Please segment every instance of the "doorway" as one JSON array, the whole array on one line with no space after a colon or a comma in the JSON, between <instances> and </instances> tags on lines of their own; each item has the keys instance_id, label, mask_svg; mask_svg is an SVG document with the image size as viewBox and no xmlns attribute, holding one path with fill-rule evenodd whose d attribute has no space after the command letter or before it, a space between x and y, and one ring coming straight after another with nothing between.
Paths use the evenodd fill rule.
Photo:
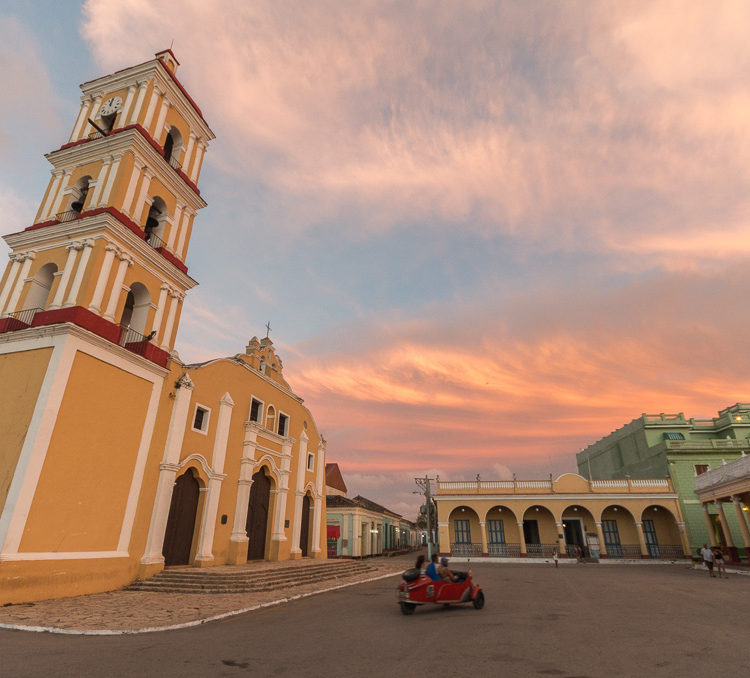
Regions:
<instances>
[{"instance_id":1,"label":"doorway","mask_svg":"<svg viewBox=\"0 0 750 678\"><path fill-rule=\"evenodd\" d=\"M563 526L567 555L570 556L577 556L576 550L579 549L582 556L586 556L587 550L584 535L582 520L578 518L567 518L563 517Z\"/></svg>"},{"instance_id":2,"label":"doorway","mask_svg":"<svg viewBox=\"0 0 750 678\"><path fill-rule=\"evenodd\" d=\"M246 531L249 539L247 560L253 560L264 559L269 511L271 480L266 474L265 469L261 469L251 477L253 482L251 489L246 524Z\"/></svg>"},{"instance_id":3,"label":"doorway","mask_svg":"<svg viewBox=\"0 0 750 678\"><path fill-rule=\"evenodd\" d=\"M200 492L200 486L191 469L180 476L175 483L172 495L162 551L165 561L165 566L184 565L189 565Z\"/></svg>"},{"instance_id":4,"label":"doorway","mask_svg":"<svg viewBox=\"0 0 750 678\"><path fill-rule=\"evenodd\" d=\"M305 494L303 498L302 505L301 525L300 534L300 548L302 557L308 557L309 525L310 503L309 494Z\"/></svg>"}]
</instances>

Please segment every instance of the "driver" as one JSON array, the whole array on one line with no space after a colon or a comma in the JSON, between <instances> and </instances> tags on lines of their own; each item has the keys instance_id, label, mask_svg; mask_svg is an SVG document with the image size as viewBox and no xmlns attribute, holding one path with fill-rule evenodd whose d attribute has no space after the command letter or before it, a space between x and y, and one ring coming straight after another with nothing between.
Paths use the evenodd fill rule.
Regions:
<instances>
[{"instance_id":1,"label":"driver","mask_svg":"<svg viewBox=\"0 0 750 678\"><path fill-rule=\"evenodd\" d=\"M443 581L448 581L453 582L458 581L458 577L448 568L448 557L442 557L440 563L439 572L440 576Z\"/></svg>"}]
</instances>

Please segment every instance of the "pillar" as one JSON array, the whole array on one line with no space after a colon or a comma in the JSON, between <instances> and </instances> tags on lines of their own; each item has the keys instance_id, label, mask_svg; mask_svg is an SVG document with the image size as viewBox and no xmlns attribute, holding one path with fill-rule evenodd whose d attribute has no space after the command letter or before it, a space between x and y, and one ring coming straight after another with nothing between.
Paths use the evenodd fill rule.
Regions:
<instances>
[{"instance_id":1,"label":"pillar","mask_svg":"<svg viewBox=\"0 0 750 678\"><path fill-rule=\"evenodd\" d=\"M158 482L145 553L140 562L144 565L163 563L164 559L162 552L165 532L175 479L179 468L178 464L184 436L191 398L194 385L188 374L184 374L178 381L162 460L160 466Z\"/></svg>"},{"instance_id":2,"label":"pillar","mask_svg":"<svg viewBox=\"0 0 750 678\"><path fill-rule=\"evenodd\" d=\"M519 535L520 557L527 557L526 543L525 540L523 528L523 521L517 522L518 533Z\"/></svg>"},{"instance_id":3,"label":"pillar","mask_svg":"<svg viewBox=\"0 0 750 678\"><path fill-rule=\"evenodd\" d=\"M194 184L197 180L197 178L201 165L202 159L204 155L206 149L206 145L201 139L198 143L195 153L195 159L190 175L190 179Z\"/></svg>"},{"instance_id":4,"label":"pillar","mask_svg":"<svg viewBox=\"0 0 750 678\"><path fill-rule=\"evenodd\" d=\"M101 311L101 305L106 287L114 260L115 256L118 252L118 248L109 242L105 247L105 254L103 262L99 272L97 282L91 302L88 308L93 312L99 314Z\"/></svg>"},{"instance_id":5,"label":"pillar","mask_svg":"<svg viewBox=\"0 0 750 678\"><path fill-rule=\"evenodd\" d=\"M738 522L740 526L746 553L746 557L750 562L750 531L744 513L740 504L741 502L739 497L733 495L732 499L737 517Z\"/></svg>"},{"instance_id":6,"label":"pillar","mask_svg":"<svg viewBox=\"0 0 750 678\"><path fill-rule=\"evenodd\" d=\"M115 314L122 290L122 286L127 269L133 262L131 257L124 253L120 253L120 261L113 286L110 295L108 303L103 317L111 322L115 322Z\"/></svg>"},{"instance_id":7,"label":"pillar","mask_svg":"<svg viewBox=\"0 0 750 678\"><path fill-rule=\"evenodd\" d=\"M702 506L704 514L704 519L706 523L709 539L710 546L716 546L715 531L714 526L710 518L710 515L708 511L708 506L704 503Z\"/></svg>"},{"instance_id":8,"label":"pillar","mask_svg":"<svg viewBox=\"0 0 750 678\"><path fill-rule=\"evenodd\" d=\"M6 312L11 313L15 311L30 269L32 261L33 261L36 255L34 251L29 251L23 254L21 269L10 297L7 307Z\"/></svg>"},{"instance_id":9,"label":"pillar","mask_svg":"<svg viewBox=\"0 0 750 678\"><path fill-rule=\"evenodd\" d=\"M132 110L128 124L136 124L140 111L142 107L148 85L148 80L144 80L138 83L138 87L139 89L137 99L135 105Z\"/></svg>"},{"instance_id":10,"label":"pillar","mask_svg":"<svg viewBox=\"0 0 750 678\"><path fill-rule=\"evenodd\" d=\"M78 263L76 273L71 286L69 294L65 302L64 306L71 306L76 304L83 278L94 243L90 238L81 242L82 253Z\"/></svg>"},{"instance_id":11,"label":"pillar","mask_svg":"<svg viewBox=\"0 0 750 678\"><path fill-rule=\"evenodd\" d=\"M62 273L59 279L54 298L47 308L51 309L55 309L62 306L65 293L72 274L72 271L78 251L82 248L80 242L74 242L66 246L67 256Z\"/></svg>"},{"instance_id":12,"label":"pillar","mask_svg":"<svg viewBox=\"0 0 750 678\"><path fill-rule=\"evenodd\" d=\"M83 96L81 99L81 106L79 110L79 114L72 132L69 138L69 143L78 140L79 135L84 122L86 121L88 116L87 113L92 100L90 96Z\"/></svg>"},{"instance_id":13,"label":"pillar","mask_svg":"<svg viewBox=\"0 0 750 678\"><path fill-rule=\"evenodd\" d=\"M113 161L100 199L97 206L102 206L107 205L116 176L119 169L119 165L122 157L122 153L118 153L111 156L112 161Z\"/></svg>"},{"instance_id":14,"label":"pillar","mask_svg":"<svg viewBox=\"0 0 750 678\"><path fill-rule=\"evenodd\" d=\"M63 170L55 170L52 172L53 180L40 212L40 221L44 221L49 214L54 200L60 187L64 172Z\"/></svg>"},{"instance_id":15,"label":"pillar","mask_svg":"<svg viewBox=\"0 0 750 678\"><path fill-rule=\"evenodd\" d=\"M67 182L72 172L71 168L63 170L63 175L61 183L51 209L50 216L56 217L56 216L60 211L64 197L66 194L65 190L67 187Z\"/></svg>"},{"instance_id":16,"label":"pillar","mask_svg":"<svg viewBox=\"0 0 750 678\"><path fill-rule=\"evenodd\" d=\"M89 208L93 209L99 204L99 200L106 181L112 160L112 156L106 156L103 160L99 173L96 179L93 193L89 201Z\"/></svg>"},{"instance_id":17,"label":"pillar","mask_svg":"<svg viewBox=\"0 0 750 678\"><path fill-rule=\"evenodd\" d=\"M249 540L246 531L247 516L252 479L256 463L254 459L257 445L257 425L252 422L245 422L245 437L243 441L243 453L240 465L240 470L232 533L230 537L228 564L237 564L246 562Z\"/></svg>"},{"instance_id":18,"label":"pillar","mask_svg":"<svg viewBox=\"0 0 750 678\"><path fill-rule=\"evenodd\" d=\"M156 82L154 82L152 91L145 117L143 121L142 126L147 132L150 128L157 103L162 94Z\"/></svg>"},{"instance_id":19,"label":"pillar","mask_svg":"<svg viewBox=\"0 0 750 678\"><path fill-rule=\"evenodd\" d=\"M102 94L98 94L94 96L92 107L87 117L87 119L95 120L98 111L101 104L102 98ZM82 137L85 137L89 134L94 131L91 125L87 121L84 128Z\"/></svg>"},{"instance_id":20,"label":"pillar","mask_svg":"<svg viewBox=\"0 0 750 678\"><path fill-rule=\"evenodd\" d=\"M721 502L717 500L716 503L719 520L725 537L727 550L731 561L735 562L739 562L739 555L733 540L725 514L723 510L723 506Z\"/></svg>"},{"instance_id":21,"label":"pillar","mask_svg":"<svg viewBox=\"0 0 750 678\"><path fill-rule=\"evenodd\" d=\"M683 550L683 554L686 558L690 558L692 554L691 554L689 542L686 531L685 522L677 522L678 529Z\"/></svg>"},{"instance_id":22,"label":"pillar","mask_svg":"<svg viewBox=\"0 0 750 678\"><path fill-rule=\"evenodd\" d=\"M163 96L159 113L154 129L151 136L159 143L161 138L164 125L170 104L164 96Z\"/></svg>"},{"instance_id":23,"label":"pillar","mask_svg":"<svg viewBox=\"0 0 750 678\"><path fill-rule=\"evenodd\" d=\"M122 127L126 126L126 121L130 106L133 100L135 91L136 89L136 85L130 85L128 88L127 93L120 115L119 126Z\"/></svg>"},{"instance_id":24,"label":"pillar","mask_svg":"<svg viewBox=\"0 0 750 678\"><path fill-rule=\"evenodd\" d=\"M566 544L564 536L564 530L563 525L560 521L555 523L556 527L558 546L558 553L560 557L565 557L567 554Z\"/></svg>"},{"instance_id":25,"label":"pillar","mask_svg":"<svg viewBox=\"0 0 750 678\"><path fill-rule=\"evenodd\" d=\"M138 179L142 171L145 167L144 163L134 156L134 162L131 175L122 204L122 212L130 217L130 211L132 204Z\"/></svg>"},{"instance_id":26,"label":"pillar","mask_svg":"<svg viewBox=\"0 0 750 678\"><path fill-rule=\"evenodd\" d=\"M177 306L183 295L178 290L170 289L169 294L171 299L166 324L160 345L160 347L165 350L169 350L169 344L172 332Z\"/></svg>"},{"instance_id":27,"label":"pillar","mask_svg":"<svg viewBox=\"0 0 750 678\"><path fill-rule=\"evenodd\" d=\"M183 217L182 224L179 229L179 238L176 250L174 252L183 262L185 259L185 252L187 235L190 225L190 219L196 214L187 208L183 213Z\"/></svg>"},{"instance_id":28,"label":"pillar","mask_svg":"<svg viewBox=\"0 0 750 678\"><path fill-rule=\"evenodd\" d=\"M221 398L217 422L211 464L213 473L209 479L197 552L195 560L197 564L202 565L209 563L214 560L213 549L214 535L222 480L225 476L223 472L226 453L231 415L235 404L228 392Z\"/></svg>"},{"instance_id":29,"label":"pillar","mask_svg":"<svg viewBox=\"0 0 750 678\"><path fill-rule=\"evenodd\" d=\"M186 174L189 170L189 167L193 152L196 139L196 134L192 131L190 131L187 145L185 151L182 164L183 170Z\"/></svg>"},{"instance_id":30,"label":"pillar","mask_svg":"<svg viewBox=\"0 0 750 678\"><path fill-rule=\"evenodd\" d=\"M641 558L646 559L650 558L647 546L643 529L643 525L641 521L636 521L636 525L641 553Z\"/></svg>"},{"instance_id":31,"label":"pillar","mask_svg":"<svg viewBox=\"0 0 750 678\"><path fill-rule=\"evenodd\" d=\"M489 556L488 546L488 542L486 528L486 521L480 521L480 531L482 551L482 556Z\"/></svg>"},{"instance_id":32,"label":"pillar","mask_svg":"<svg viewBox=\"0 0 750 678\"><path fill-rule=\"evenodd\" d=\"M0 292L0 315L2 315L6 303L17 277L18 272L21 266L21 262L23 261L23 254L10 253L9 258L11 262L10 270L2 289Z\"/></svg>"},{"instance_id":33,"label":"pillar","mask_svg":"<svg viewBox=\"0 0 750 678\"><path fill-rule=\"evenodd\" d=\"M154 344L159 345L162 339L161 334L161 326L164 316L164 308L166 301L167 294L171 288L168 284L163 283L160 288L160 292L154 317L152 327L151 329L157 333L154 336Z\"/></svg>"},{"instance_id":34,"label":"pillar","mask_svg":"<svg viewBox=\"0 0 750 678\"><path fill-rule=\"evenodd\" d=\"M318 446L316 457L316 464L315 501L313 513L313 536L312 553L315 554L321 552L321 540L320 536L322 515L323 511L323 503L325 499L323 492L323 484L325 463L326 451L325 443L321 442Z\"/></svg>"},{"instance_id":35,"label":"pillar","mask_svg":"<svg viewBox=\"0 0 750 678\"><path fill-rule=\"evenodd\" d=\"M175 208L175 212L166 235L166 245L169 250L173 252L175 238L179 229L182 218L182 215L185 205L178 201Z\"/></svg>"},{"instance_id":36,"label":"pillar","mask_svg":"<svg viewBox=\"0 0 750 678\"><path fill-rule=\"evenodd\" d=\"M281 449L281 467L279 471L279 484L277 490L276 502L271 540L272 557L278 558L279 554L279 542L288 540L286 539L284 523L286 519L286 505L289 485L292 439L286 439L282 442Z\"/></svg>"},{"instance_id":37,"label":"pillar","mask_svg":"<svg viewBox=\"0 0 750 678\"><path fill-rule=\"evenodd\" d=\"M300 437L298 449L298 453L297 472L295 486L295 500L292 527L292 546L290 552L292 558L301 558L300 540L302 511L304 495L304 489L306 474L306 465L308 437L305 431L303 430Z\"/></svg>"},{"instance_id":38,"label":"pillar","mask_svg":"<svg viewBox=\"0 0 750 678\"><path fill-rule=\"evenodd\" d=\"M602 527L602 523L600 522L595 522L597 534L600 546L600 559L608 558Z\"/></svg>"},{"instance_id":39,"label":"pillar","mask_svg":"<svg viewBox=\"0 0 750 678\"><path fill-rule=\"evenodd\" d=\"M151 179L153 178L154 174L149 168L144 166L141 184L139 193L132 211L132 219L142 226L145 224L145 214L144 216L147 193L150 188Z\"/></svg>"}]
</instances>

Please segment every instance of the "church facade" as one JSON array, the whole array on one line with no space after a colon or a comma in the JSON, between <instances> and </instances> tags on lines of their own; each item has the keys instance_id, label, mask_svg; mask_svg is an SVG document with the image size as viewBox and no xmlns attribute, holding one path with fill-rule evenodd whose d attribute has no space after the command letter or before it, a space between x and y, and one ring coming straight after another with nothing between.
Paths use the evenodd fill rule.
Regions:
<instances>
[{"instance_id":1,"label":"church facade","mask_svg":"<svg viewBox=\"0 0 750 678\"><path fill-rule=\"evenodd\" d=\"M302 399L291 391L270 339L252 339L243 353L195 365L184 364L173 350L185 294L196 284L184 265L196 212L206 205L197 188L204 154L214 136L198 107L175 75L179 64L169 49L151 60L83 84L82 105L68 142L47 155L53 173L32 226L4 237L12 252L0 284L0 547L0 602L16 602L113 589L172 565L204 566L262 559L325 558L325 443Z\"/></svg>"}]
</instances>

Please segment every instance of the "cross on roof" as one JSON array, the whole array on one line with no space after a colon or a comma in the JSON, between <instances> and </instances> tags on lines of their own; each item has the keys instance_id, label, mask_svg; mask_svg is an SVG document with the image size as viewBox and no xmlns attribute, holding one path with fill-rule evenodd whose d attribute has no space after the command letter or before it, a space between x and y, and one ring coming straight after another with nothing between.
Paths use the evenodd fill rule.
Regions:
<instances>
[{"instance_id":1,"label":"cross on roof","mask_svg":"<svg viewBox=\"0 0 750 678\"><path fill-rule=\"evenodd\" d=\"M270 321L268 321L265 326L267 330L266 338L269 338L269 334L271 330Z\"/></svg>"}]
</instances>

